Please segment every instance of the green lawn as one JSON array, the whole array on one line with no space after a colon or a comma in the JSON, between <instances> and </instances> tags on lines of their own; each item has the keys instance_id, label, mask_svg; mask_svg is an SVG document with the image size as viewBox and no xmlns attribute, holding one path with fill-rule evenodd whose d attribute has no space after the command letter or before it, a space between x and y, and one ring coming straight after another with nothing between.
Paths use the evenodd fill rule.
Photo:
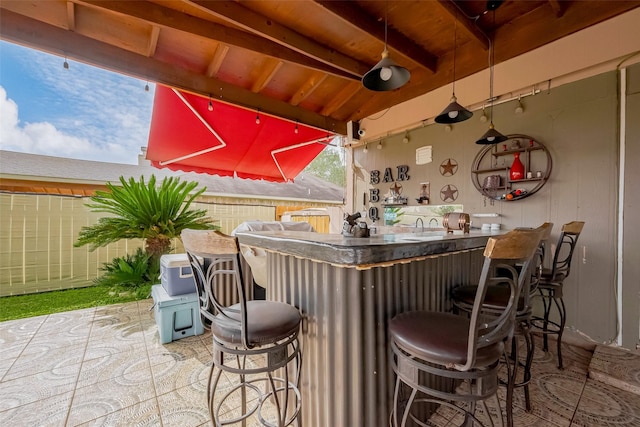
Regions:
<instances>
[{"instance_id":1,"label":"green lawn","mask_svg":"<svg viewBox=\"0 0 640 427\"><path fill-rule=\"evenodd\" d=\"M18 319L85 308L128 302L146 298L150 296L151 285L144 286L134 291L117 289L112 287L96 285L84 288L54 291L35 294L3 297L0 298L0 321Z\"/></svg>"}]
</instances>

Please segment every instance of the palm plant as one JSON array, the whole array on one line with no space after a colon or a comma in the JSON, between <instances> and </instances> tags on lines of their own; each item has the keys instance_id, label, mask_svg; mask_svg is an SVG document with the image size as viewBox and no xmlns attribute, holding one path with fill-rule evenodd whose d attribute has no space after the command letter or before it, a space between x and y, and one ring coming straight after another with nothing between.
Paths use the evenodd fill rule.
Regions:
<instances>
[{"instance_id":1,"label":"palm plant","mask_svg":"<svg viewBox=\"0 0 640 427\"><path fill-rule=\"evenodd\" d=\"M91 251L122 239L140 238L145 240L145 251L152 264L158 265L160 256L170 251L172 239L179 236L183 229L213 229L217 228L206 215L206 210L190 210L191 203L206 190L206 187L192 193L197 186L196 182L181 181L175 177L164 178L160 186L156 188L156 178L152 175L147 184L142 176L138 182L133 177L128 180L120 176L121 187L107 182L108 191L97 191L87 206L94 212L106 213L111 215L100 218L96 224L82 228L75 246L77 247L89 244Z\"/></svg>"},{"instance_id":2,"label":"palm plant","mask_svg":"<svg viewBox=\"0 0 640 427\"><path fill-rule=\"evenodd\" d=\"M95 279L94 281L95 285L120 286L124 288L139 288L153 281L157 276L157 272L150 270L149 261L149 255L144 252L141 248L137 248L136 253L132 255L128 254L122 257L115 258L109 263L104 263L102 270L105 272L102 276Z\"/></svg>"}]
</instances>

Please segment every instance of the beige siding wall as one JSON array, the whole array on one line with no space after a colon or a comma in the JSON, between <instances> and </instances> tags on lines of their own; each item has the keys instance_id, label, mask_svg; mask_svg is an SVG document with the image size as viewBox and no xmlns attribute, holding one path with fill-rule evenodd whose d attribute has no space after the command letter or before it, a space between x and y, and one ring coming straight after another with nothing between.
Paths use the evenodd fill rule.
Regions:
<instances>
[{"instance_id":1,"label":"beige siding wall","mask_svg":"<svg viewBox=\"0 0 640 427\"><path fill-rule=\"evenodd\" d=\"M514 114L516 101L496 106L493 117L496 129L505 134L526 134L544 143L553 156L553 169L549 180L539 192L526 199L510 202L496 201L493 205L476 190L471 181L471 169L474 158L483 147L473 143L487 130L487 123L481 123L479 111L468 121L454 125L449 133L441 125L429 125L410 131L410 143L402 143L403 133L384 139L382 150L371 149L365 154L361 148L355 149L354 160L364 173L356 174L355 191L352 202L360 210L363 196L369 190L369 171L391 167L395 175L397 165L409 165L410 180L401 184L411 206L416 204L421 182L431 182L432 203L440 203L439 190L450 183L459 189L459 197L455 203L463 204L467 213L498 213L500 218L475 218L475 225L479 226L483 221L500 222L507 229L522 226L537 226L546 221L554 222L553 240L557 238L562 224L575 220L584 220L586 224L576 250L571 275L565 283L564 299L567 306L568 327L585 334L599 342L614 342L618 331L617 313L617 217L619 166L619 151L618 77L616 72L609 72L581 81L561 86L521 100L526 108L523 114ZM627 270L622 287L625 304L622 322L627 324L623 346L633 349L638 341L640 287L637 272L640 265L637 210L640 151L638 84L640 64L630 68L630 85L627 96L628 104L626 131L626 189L624 257ZM433 162L425 165L415 165L415 149L427 145L433 146ZM438 166L449 158L455 159L460 166L454 176L442 176ZM391 184L380 184L380 194L386 193Z\"/></svg>"}]
</instances>

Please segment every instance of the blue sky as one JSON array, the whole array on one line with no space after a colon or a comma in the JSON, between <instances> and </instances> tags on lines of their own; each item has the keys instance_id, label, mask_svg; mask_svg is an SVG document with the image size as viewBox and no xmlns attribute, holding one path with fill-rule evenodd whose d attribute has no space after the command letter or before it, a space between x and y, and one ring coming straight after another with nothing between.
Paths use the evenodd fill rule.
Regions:
<instances>
[{"instance_id":1,"label":"blue sky","mask_svg":"<svg viewBox=\"0 0 640 427\"><path fill-rule=\"evenodd\" d=\"M147 145L155 85L149 82L150 92L144 90L146 82L67 59L70 69L63 68L64 58L6 42L0 40L0 148L6 150L88 160L135 164L141 147Z\"/></svg>"}]
</instances>

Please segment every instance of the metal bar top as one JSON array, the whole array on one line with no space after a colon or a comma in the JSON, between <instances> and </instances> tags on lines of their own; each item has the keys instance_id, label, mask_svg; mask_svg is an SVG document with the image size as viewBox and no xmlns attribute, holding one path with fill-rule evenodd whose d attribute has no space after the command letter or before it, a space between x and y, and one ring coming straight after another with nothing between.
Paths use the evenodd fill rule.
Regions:
<instances>
[{"instance_id":1,"label":"metal bar top","mask_svg":"<svg viewBox=\"0 0 640 427\"><path fill-rule=\"evenodd\" d=\"M310 232L288 231L243 232L237 234L240 243L270 251L347 267L366 268L376 265L392 263L445 253L484 247L489 237L505 233L501 230L494 231L472 231L466 235L459 231L449 235L444 231L428 231L412 233L380 234L360 238L348 237L338 234L326 234Z\"/></svg>"}]
</instances>

